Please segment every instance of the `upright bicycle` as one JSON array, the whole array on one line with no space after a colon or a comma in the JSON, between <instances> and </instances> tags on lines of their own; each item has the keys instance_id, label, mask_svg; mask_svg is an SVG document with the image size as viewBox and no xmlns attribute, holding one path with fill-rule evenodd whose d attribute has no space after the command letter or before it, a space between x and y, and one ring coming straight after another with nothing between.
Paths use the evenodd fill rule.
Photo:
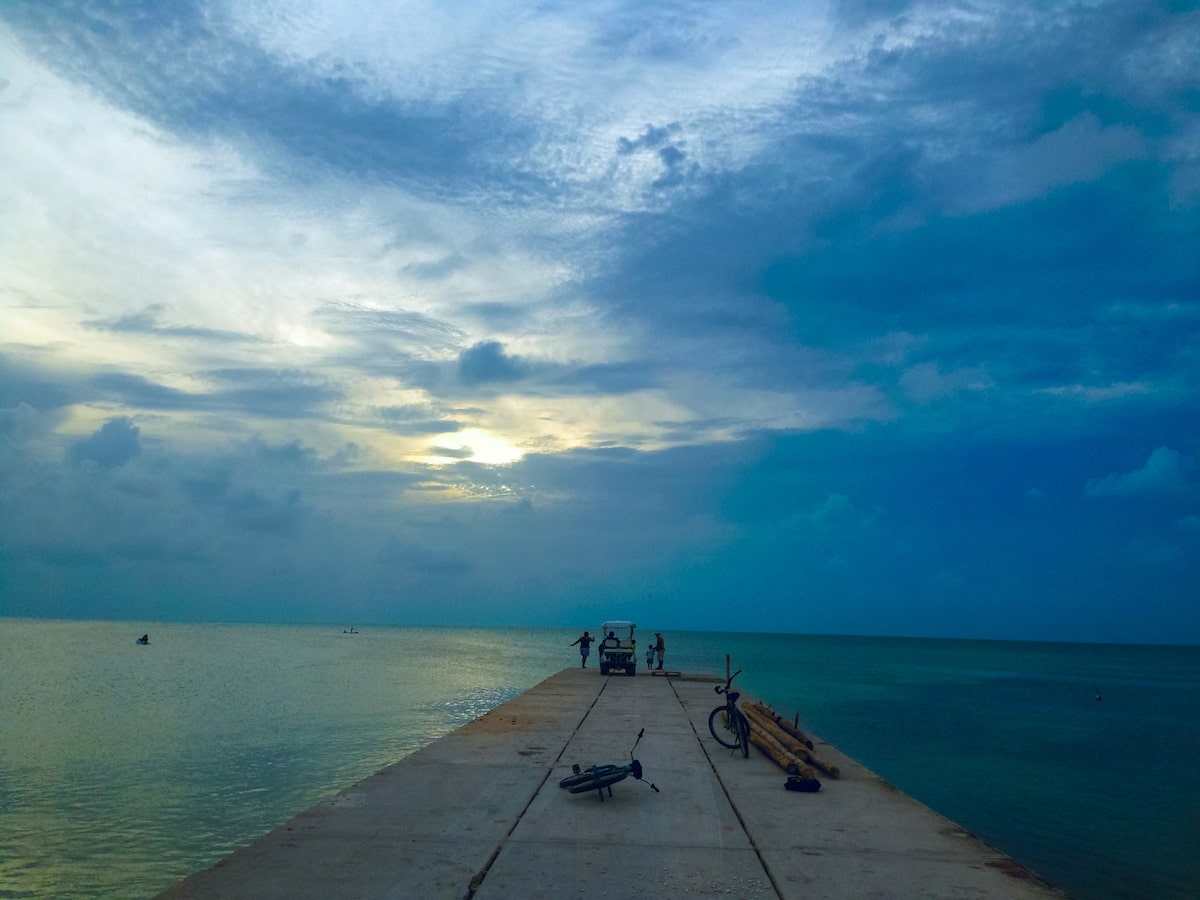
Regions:
<instances>
[{"instance_id":1,"label":"upright bicycle","mask_svg":"<svg viewBox=\"0 0 1200 900\"><path fill-rule=\"evenodd\" d=\"M643 768L641 762L633 757L633 752L644 734L644 727L639 733L630 752L630 763L626 765L596 765L583 769L577 764L572 766L573 774L560 780L560 786L574 794L597 790L599 798L603 801L605 788L608 792L608 796L612 797L612 785L619 782L632 775L636 780L643 781ZM644 782L656 792L660 792L658 787L651 782Z\"/></svg>"},{"instance_id":2,"label":"upright bicycle","mask_svg":"<svg viewBox=\"0 0 1200 900\"><path fill-rule=\"evenodd\" d=\"M716 686L714 689L717 694L724 694L725 702L711 710L708 721L708 727L713 736L722 746L735 750L740 750L744 758L749 756L750 735L750 726L745 714L738 708L737 703L740 693L731 689L732 680L742 671L738 670L728 677L724 686Z\"/></svg>"}]
</instances>

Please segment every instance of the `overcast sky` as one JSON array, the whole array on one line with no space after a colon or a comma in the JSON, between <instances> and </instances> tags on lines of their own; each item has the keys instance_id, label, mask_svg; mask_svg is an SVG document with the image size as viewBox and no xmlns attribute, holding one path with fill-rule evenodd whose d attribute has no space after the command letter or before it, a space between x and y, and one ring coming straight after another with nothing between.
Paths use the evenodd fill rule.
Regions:
<instances>
[{"instance_id":1,"label":"overcast sky","mask_svg":"<svg viewBox=\"0 0 1200 900\"><path fill-rule=\"evenodd\" d=\"M1200 22L1194 3L847 0L843 2L396 2L388 0L7 1L0 6L0 615L84 618L597 626L604 617L631 617L650 627L1096 641L1200 642Z\"/></svg>"}]
</instances>

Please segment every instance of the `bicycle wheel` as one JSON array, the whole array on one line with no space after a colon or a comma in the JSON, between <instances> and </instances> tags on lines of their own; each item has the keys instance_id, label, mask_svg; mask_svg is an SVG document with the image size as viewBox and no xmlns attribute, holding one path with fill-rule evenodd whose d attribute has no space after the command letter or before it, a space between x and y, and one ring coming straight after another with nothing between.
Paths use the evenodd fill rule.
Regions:
<instances>
[{"instance_id":1,"label":"bicycle wheel","mask_svg":"<svg viewBox=\"0 0 1200 900\"><path fill-rule=\"evenodd\" d=\"M726 716L727 705L722 705L713 709L709 716L708 725L711 733L718 743L729 749L737 749L739 745L739 736L736 730L736 726Z\"/></svg>"},{"instance_id":2,"label":"bicycle wheel","mask_svg":"<svg viewBox=\"0 0 1200 900\"><path fill-rule=\"evenodd\" d=\"M736 731L740 748L744 758L748 758L750 746L750 727L747 717L739 710L735 710L735 714L737 725Z\"/></svg>"},{"instance_id":3,"label":"bicycle wheel","mask_svg":"<svg viewBox=\"0 0 1200 900\"><path fill-rule=\"evenodd\" d=\"M620 768L615 771L596 773L588 780L568 788L569 792L573 794L586 792L594 790L602 790L626 778L629 773Z\"/></svg>"},{"instance_id":4,"label":"bicycle wheel","mask_svg":"<svg viewBox=\"0 0 1200 900\"><path fill-rule=\"evenodd\" d=\"M592 768L578 774L569 776L560 780L560 787L577 792L572 789L580 785L589 785L582 789L597 789L590 783L599 778L604 778L618 771L620 767L609 765Z\"/></svg>"}]
</instances>

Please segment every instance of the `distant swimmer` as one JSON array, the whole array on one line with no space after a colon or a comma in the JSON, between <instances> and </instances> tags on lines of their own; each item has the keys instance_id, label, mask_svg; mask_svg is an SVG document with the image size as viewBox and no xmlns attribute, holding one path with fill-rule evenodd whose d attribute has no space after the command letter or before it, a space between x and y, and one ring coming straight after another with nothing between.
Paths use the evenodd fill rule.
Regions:
<instances>
[{"instance_id":1,"label":"distant swimmer","mask_svg":"<svg viewBox=\"0 0 1200 900\"><path fill-rule=\"evenodd\" d=\"M148 634L144 634L143 636L137 639L136 643L142 645L147 645L149 642Z\"/></svg>"}]
</instances>

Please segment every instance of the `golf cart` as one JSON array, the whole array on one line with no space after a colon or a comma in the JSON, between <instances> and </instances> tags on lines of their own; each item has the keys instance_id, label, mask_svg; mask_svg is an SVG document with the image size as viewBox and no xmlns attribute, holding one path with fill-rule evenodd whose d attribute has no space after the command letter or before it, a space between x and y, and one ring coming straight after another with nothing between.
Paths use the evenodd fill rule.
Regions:
<instances>
[{"instance_id":1,"label":"golf cart","mask_svg":"<svg viewBox=\"0 0 1200 900\"><path fill-rule=\"evenodd\" d=\"M601 675L607 675L614 670L623 670L628 676L635 676L637 669L637 660L635 656L635 623L628 621L610 621L603 624L600 632L603 637L599 641L599 669Z\"/></svg>"}]
</instances>

